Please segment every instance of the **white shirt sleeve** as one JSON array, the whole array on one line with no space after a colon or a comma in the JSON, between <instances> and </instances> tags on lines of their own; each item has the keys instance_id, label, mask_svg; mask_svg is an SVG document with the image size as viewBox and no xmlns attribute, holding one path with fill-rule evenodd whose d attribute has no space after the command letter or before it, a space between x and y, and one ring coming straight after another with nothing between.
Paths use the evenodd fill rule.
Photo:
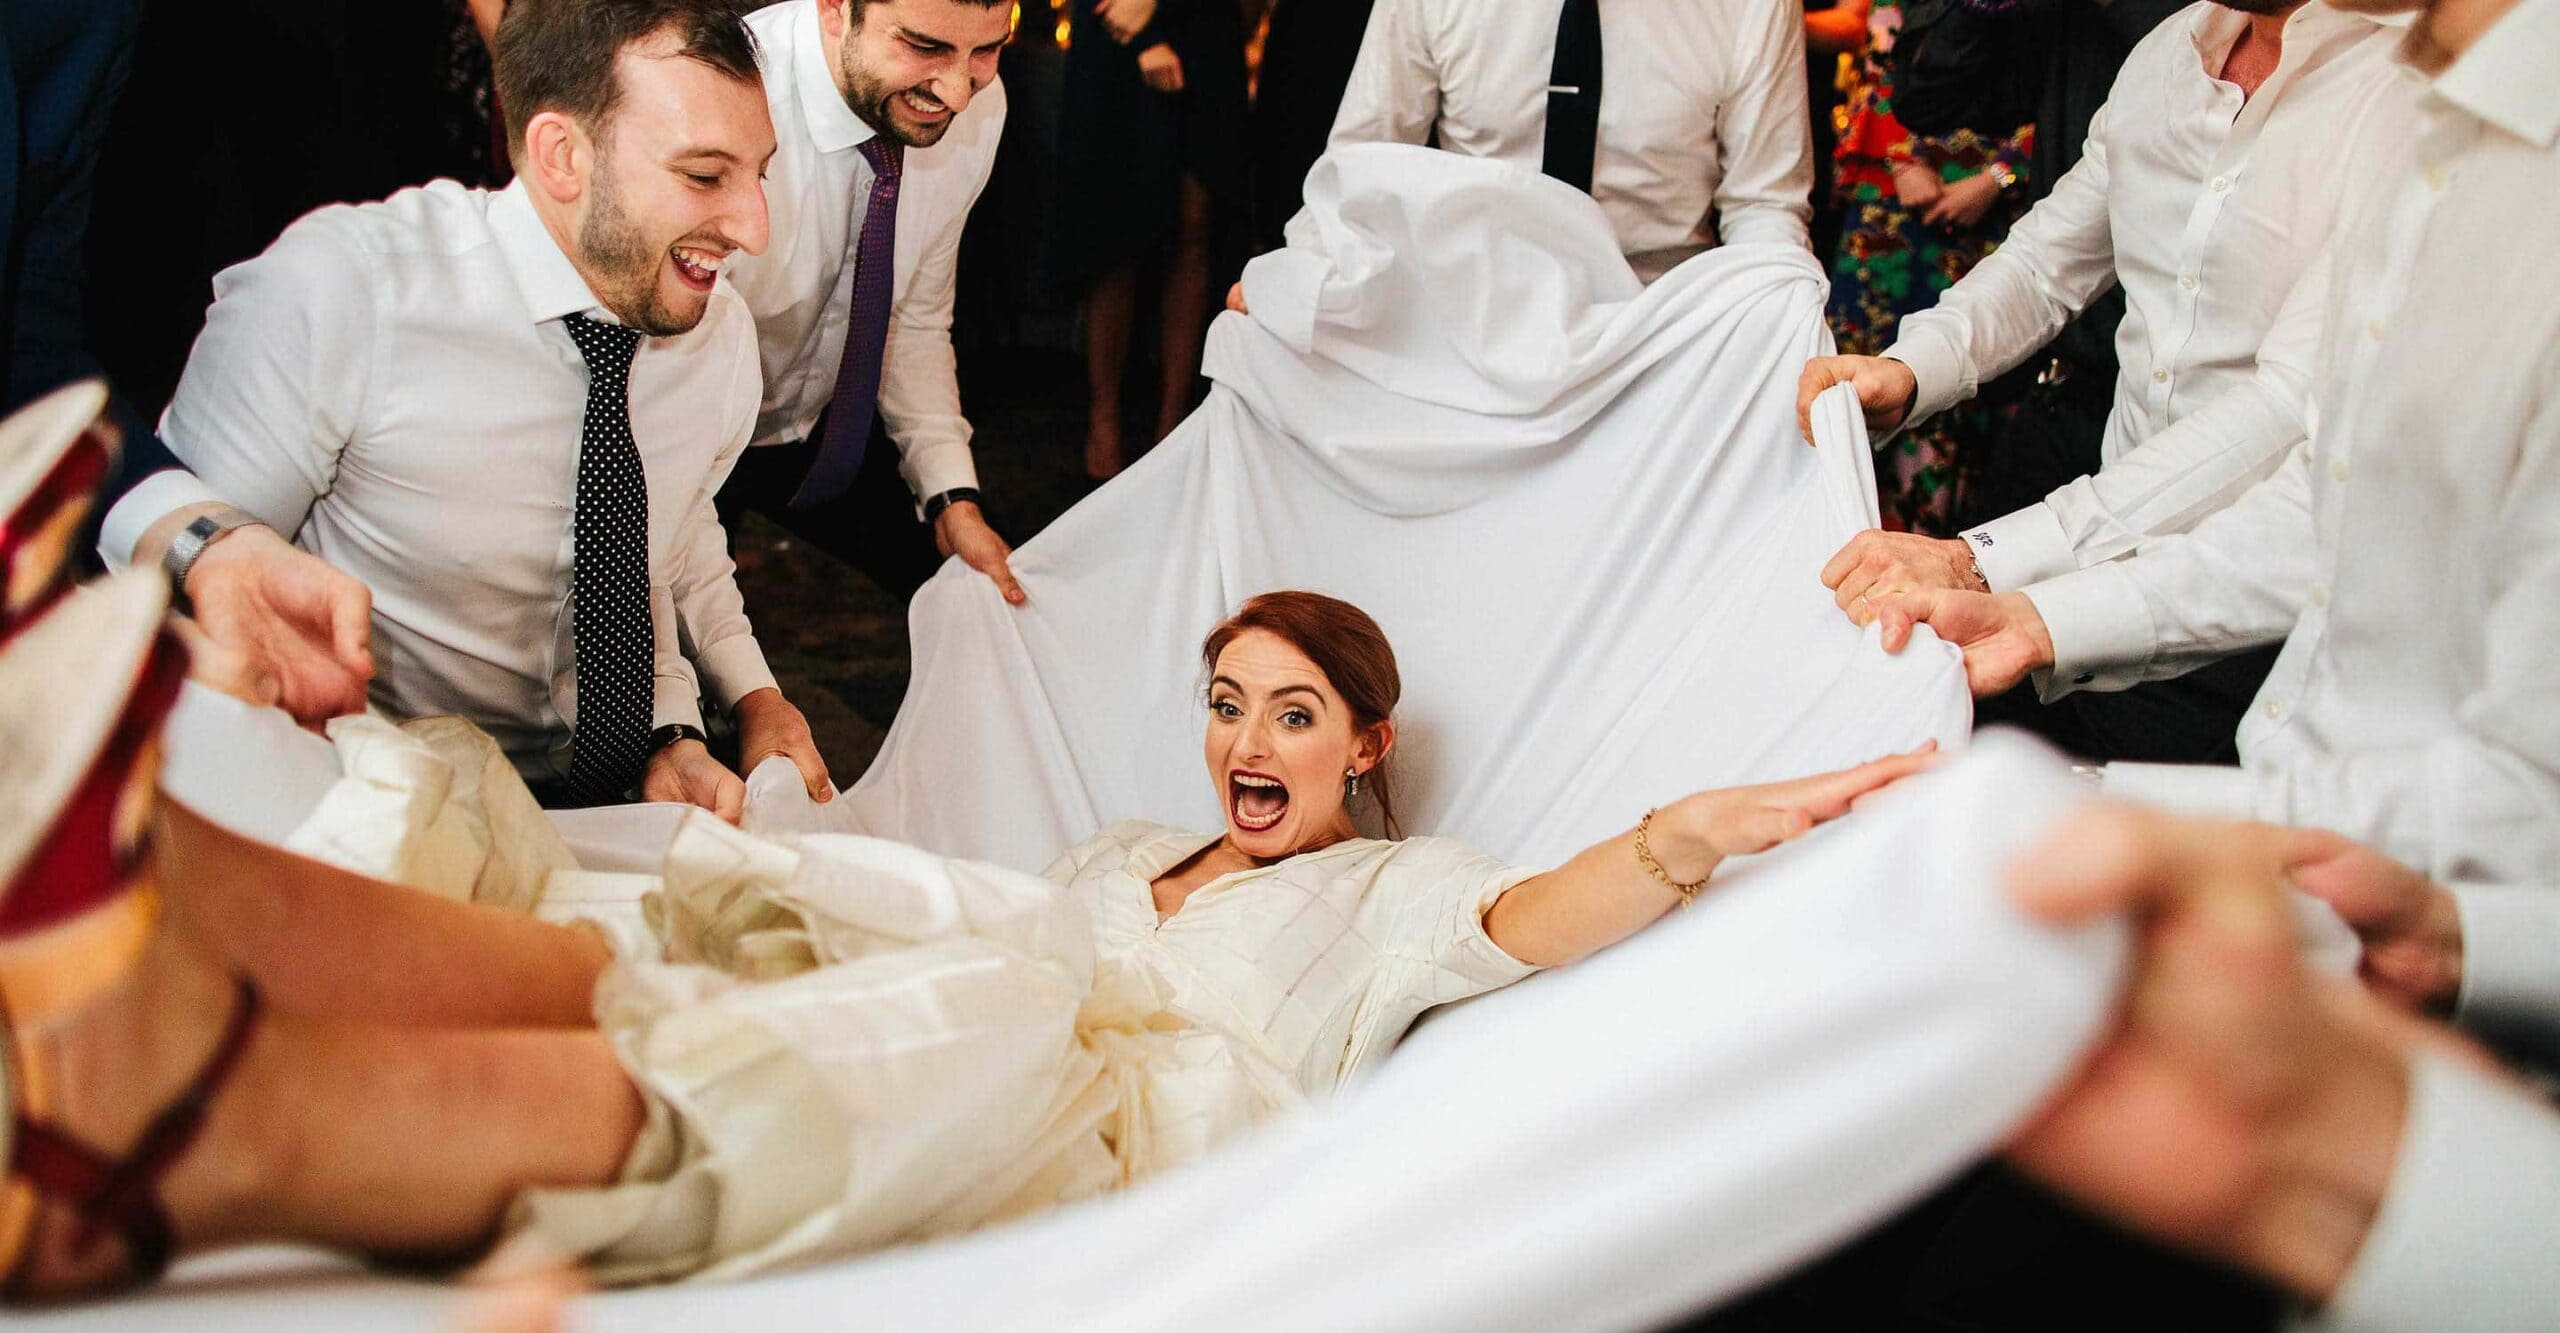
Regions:
<instances>
[{"instance_id":1,"label":"white shirt sleeve","mask_svg":"<svg viewBox=\"0 0 2560 1333\"><path fill-rule=\"evenodd\" d=\"M221 496L292 540L319 498L331 490L342 451L358 432L371 383L375 307L367 258L320 218L290 226L266 252L216 275L214 301L162 422L161 433L172 452L200 481L203 495Z\"/></svg>"},{"instance_id":2,"label":"white shirt sleeve","mask_svg":"<svg viewBox=\"0 0 2560 1333\"><path fill-rule=\"evenodd\" d=\"M2093 118L2083 157L2011 230L2002 244L1941 296L1935 307L1901 318L1895 342L1883 354L1910 366L1919 386L1907 421L1915 423L1976 395L1981 382L2013 368L2051 340L2067 322L2115 283L2115 257L2108 206L2110 106L2102 106Z\"/></svg>"},{"instance_id":3,"label":"white shirt sleeve","mask_svg":"<svg viewBox=\"0 0 2560 1333\"><path fill-rule=\"evenodd\" d=\"M1965 533L1987 582L1997 591L2019 588L2125 555L2147 538L2182 532L2229 504L2279 467L2288 449L2306 437L2312 370L2320 339L2331 262L2325 251L2297 281L2261 345L2251 378L2090 475L2063 485L2041 502Z\"/></svg>"},{"instance_id":4,"label":"white shirt sleeve","mask_svg":"<svg viewBox=\"0 0 2560 1333\"><path fill-rule=\"evenodd\" d=\"M752 335L741 338L741 385L734 397L745 409L706 475L672 548L673 564L668 580L683 636L683 653L697 668L714 698L726 708L750 693L776 684L745 612L726 533L716 511L715 496L753 436L760 373ZM742 324L749 318L742 305L735 314Z\"/></svg>"},{"instance_id":5,"label":"white shirt sleeve","mask_svg":"<svg viewBox=\"0 0 2560 1333\"><path fill-rule=\"evenodd\" d=\"M143 480L126 493L110 510L101 524L99 551L108 569L122 571L130 562L142 538L155 523L177 510L220 500L198 477L182 468L170 468Z\"/></svg>"},{"instance_id":6,"label":"white shirt sleeve","mask_svg":"<svg viewBox=\"0 0 2560 1333\"><path fill-rule=\"evenodd\" d=\"M2315 540L2307 444L2297 444L2276 472L2189 532L2145 544L2133 557L2079 570L2023 589L2044 620L2054 649L2055 664L2037 678L2040 695L2049 702L2082 687L2118 691L2148 680L2175 676L2238 651L2284 639L2298 619L2306 589L2314 581Z\"/></svg>"},{"instance_id":7,"label":"white shirt sleeve","mask_svg":"<svg viewBox=\"0 0 2560 1333\"><path fill-rule=\"evenodd\" d=\"M1722 173L1713 193L1724 243L1774 242L1809 250L1810 193L1813 176L1807 98L1803 10L1792 2L1761 5L1761 27L1752 54L1739 60L1743 83L1719 110L1716 130Z\"/></svg>"},{"instance_id":8,"label":"white shirt sleeve","mask_svg":"<svg viewBox=\"0 0 2560 1333\"><path fill-rule=\"evenodd\" d=\"M700 729L704 725L699 703L700 687L690 663L685 658L681 644L681 622L670 587L661 571L653 571L649 596L654 641L653 726L660 727L679 723Z\"/></svg>"},{"instance_id":9,"label":"white shirt sleeve","mask_svg":"<svg viewBox=\"0 0 2560 1333\"><path fill-rule=\"evenodd\" d=\"M1440 116L1441 81L1438 64L1431 50L1420 9L1422 0L1378 0L1373 9L1329 137L1328 147L1363 142L1423 144Z\"/></svg>"},{"instance_id":10,"label":"white shirt sleeve","mask_svg":"<svg viewBox=\"0 0 2560 1333\"><path fill-rule=\"evenodd\" d=\"M960 400L951 331L955 303L957 262L967 220L992 171L995 154L988 153L970 190L968 205L952 211L940 233L934 236L891 314L877 400L882 426L901 452L901 473L919 502L947 490L979 484L970 444L973 433ZM981 132L998 137L1007 108L998 83L979 95L995 95L995 105L972 109L997 121Z\"/></svg>"},{"instance_id":11,"label":"white shirt sleeve","mask_svg":"<svg viewBox=\"0 0 2560 1333\"><path fill-rule=\"evenodd\" d=\"M2463 979L2456 1009L2456 1021L2504 1045L2544 1052L2560 1051L2560 885L2453 885L2448 886L2458 906L2463 944Z\"/></svg>"},{"instance_id":12,"label":"white shirt sleeve","mask_svg":"<svg viewBox=\"0 0 2560 1333\"><path fill-rule=\"evenodd\" d=\"M2352 1268L2314 1328L2331 1333L2494 1333L2548 1327L2560 1305L2560 1115L2523 1089L2431 1051L2413 1058L2408 1114L2387 1194Z\"/></svg>"}]
</instances>

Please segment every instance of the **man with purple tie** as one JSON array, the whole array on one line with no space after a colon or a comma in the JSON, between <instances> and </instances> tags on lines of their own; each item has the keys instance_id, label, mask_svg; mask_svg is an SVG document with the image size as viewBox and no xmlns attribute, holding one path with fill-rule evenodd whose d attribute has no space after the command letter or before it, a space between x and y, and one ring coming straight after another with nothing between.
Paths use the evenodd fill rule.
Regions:
<instances>
[{"instance_id":1,"label":"man with purple tie","mask_svg":"<svg viewBox=\"0 0 2560 1333\"><path fill-rule=\"evenodd\" d=\"M930 576L943 555L958 555L1018 604L1024 597L1008 566L1010 548L981 514L969 424L961 410L950 332L958 251L966 218L991 170L1007 107L995 66L1010 29L1011 6L999 0L783 0L750 16L780 147L765 181L774 242L762 256L733 256L726 273L756 318L765 389L752 444L719 497L724 520L747 508L765 513L801 538L854 562L901 599ZM910 528L918 517L933 528L931 548Z\"/></svg>"}]
</instances>

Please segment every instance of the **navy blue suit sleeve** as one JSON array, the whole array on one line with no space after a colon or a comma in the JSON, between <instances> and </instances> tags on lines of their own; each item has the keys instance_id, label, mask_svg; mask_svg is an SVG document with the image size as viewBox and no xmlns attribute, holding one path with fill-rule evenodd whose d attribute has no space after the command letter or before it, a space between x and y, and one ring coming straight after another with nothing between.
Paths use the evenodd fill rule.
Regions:
<instances>
[{"instance_id":1,"label":"navy blue suit sleeve","mask_svg":"<svg viewBox=\"0 0 2560 1333\"><path fill-rule=\"evenodd\" d=\"M0 359L0 405L11 409L69 382L100 373L86 343L84 249L100 146L130 67L139 18L139 0L12 0L0 14L0 127L8 130L0 156ZM95 512L101 515L145 476L180 465L146 421L119 399L111 409L126 436L122 459Z\"/></svg>"},{"instance_id":2,"label":"navy blue suit sleeve","mask_svg":"<svg viewBox=\"0 0 2560 1333\"><path fill-rule=\"evenodd\" d=\"M119 465L104 484L96 510L101 516L144 479L164 470L183 469L183 465L168 448L148 423L120 397L111 404L110 411L122 429L124 438Z\"/></svg>"}]
</instances>

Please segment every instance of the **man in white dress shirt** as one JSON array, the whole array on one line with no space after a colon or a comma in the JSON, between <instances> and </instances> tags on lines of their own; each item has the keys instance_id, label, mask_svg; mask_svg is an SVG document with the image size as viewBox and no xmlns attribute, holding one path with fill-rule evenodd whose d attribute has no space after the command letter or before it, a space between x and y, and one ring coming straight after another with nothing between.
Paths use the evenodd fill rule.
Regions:
<instances>
[{"instance_id":1,"label":"man in white dress shirt","mask_svg":"<svg viewBox=\"0 0 2560 1333\"><path fill-rule=\"evenodd\" d=\"M798 763L814 795L832 794L802 718L777 690L745 616L711 498L750 434L761 387L751 317L717 277L734 251L763 249L768 233L758 173L775 148L748 33L720 0L638 0L610 6L538 0L512 5L495 56L519 179L495 194L440 182L371 205L325 208L295 223L263 254L220 275L214 306L164 421L163 436L195 475L164 473L192 493L129 496L108 519L104 543L112 556L167 542L169 526L217 495L241 507L227 522L263 522L373 589L374 701L398 716L456 713L487 729L548 802L597 804L640 792L737 816L744 785L704 747L696 668L738 723L745 764L779 752Z\"/></svg>"},{"instance_id":2,"label":"man in white dress shirt","mask_svg":"<svg viewBox=\"0 0 2560 1333\"><path fill-rule=\"evenodd\" d=\"M730 282L754 314L766 380L752 444L720 498L724 514L757 509L819 547L852 560L901 599L931 576L941 556L957 554L1018 604L1023 595L1008 566L1010 549L984 518L951 339L958 254L969 211L989 178L1007 112L996 60L1009 35L1011 8L997 0L785 0L750 15L779 146L765 184L775 243L729 267ZM930 543L913 529L918 515L931 527Z\"/></svg>"},{"instance_id":3,"label":"man in white dress shirt","mask_svg":"<svg viewBox=\"0 0 2560 1333\"><path fill-rule=\"evenodd\" d=\"M1986 259L1928 310L1904 318L1882 357L1817 357L1804 371L1800 401L1842 380L1856 384L1872 427L1893 430L1973 397L1981 385L2025 361L2109 287L2121 285L2128 308L2116 334L2119 370L2096 473L2065 484L2044 500L1951 539L1871 530L1852 540L1821 572L1847 614L1865 624L1876 597L1920 587L2013 588L2121 556L2147 537L2186 530L2270 472L2303 431L2326 270L2319 262L2355 182L2335 145L2357 134L2387 81L2393 30L2319 0L2223 0L2190 6L2137 44L2091 126L2084 157ZM2227 679L2180 682L2078 710L2086 746L2112 757L2227 759L2232 731L2265 663Z\"/></svg>"},{"instance_id":4,"label":"man in white dress shirt","mask_svg":"<svg viewBox=\"0 0 2560 1333\"><path fill-rule=\"evenodd\" d=\"M2560 618L2560 270L2513 261L2560 243L2560 97L2548 73L2560 65L2560 0L2528 0L2498 25L2497 39L2460 47L2443 33L2449 19L2492 0L2442 0L2374 121L2394 131L2342 146L2374 180L2340 230L2315 373L2314 430L2273 475L2189 532L2148 542L2135 555L1999 594L1932 589L1882 598L1886 644L1897 647L1916 619L1962 647L1976 693L1997 692L2034 671L2047 697L2173 675L2243 647L2283 640L2283 652L2239 731L2243 800L2251 817L2323 827L2356 837L2446 883L2546 883L2560 859L2560 678L2550 669ZM2430 83L2416 70L2446 65Z\"/></svg>"},{"instance_id":5,"label":"man in white dress shirt","mask_svg":"<svg viewBox=\"0 0 2560 1333\"><path fill-rule=\"evenodd\" d=\"M1726 0L1718 3L1620 4L1583 0L1377 0L1332 132L1332 142L1424 142L1435 133L1441 149L1543 169L1590 193L1608 217L1630 262L1647 280L1715 242L1777 242L1807 247L1811 177L1802 6L1793 0Z\"/></svg>"}]
</instances>

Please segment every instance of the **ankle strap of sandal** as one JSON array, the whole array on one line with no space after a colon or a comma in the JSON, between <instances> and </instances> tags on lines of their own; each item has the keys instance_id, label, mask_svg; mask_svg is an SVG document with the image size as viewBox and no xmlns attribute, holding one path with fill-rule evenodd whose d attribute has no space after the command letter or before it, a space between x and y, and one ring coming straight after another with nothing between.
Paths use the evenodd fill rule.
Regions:
<instances>
[{"instance_id":1,"label":"ankle strap of sandal","mask_svg":"<svg viewBox=\"0 0 2560 1333\"><path fill-rule=\"evenodd\" d=\"M237 981L235 1006L220 1042L184 1089L154 1117L123 1160L112 1162L86 1145L47 1125L20 1122L9 1171L29 1181L41 1195L65 1203L78 1214L83 1229L74 1237L75 1248L86 1249L112 1231L125 1243L130 1281L152 1281L165 1271L175 1253L175 1230L159 1197L158 1182L198 1139L211 1103L235 1071L262 1015L263 999L255 984L244 978Z\"/></svg>"}]
</instances>

